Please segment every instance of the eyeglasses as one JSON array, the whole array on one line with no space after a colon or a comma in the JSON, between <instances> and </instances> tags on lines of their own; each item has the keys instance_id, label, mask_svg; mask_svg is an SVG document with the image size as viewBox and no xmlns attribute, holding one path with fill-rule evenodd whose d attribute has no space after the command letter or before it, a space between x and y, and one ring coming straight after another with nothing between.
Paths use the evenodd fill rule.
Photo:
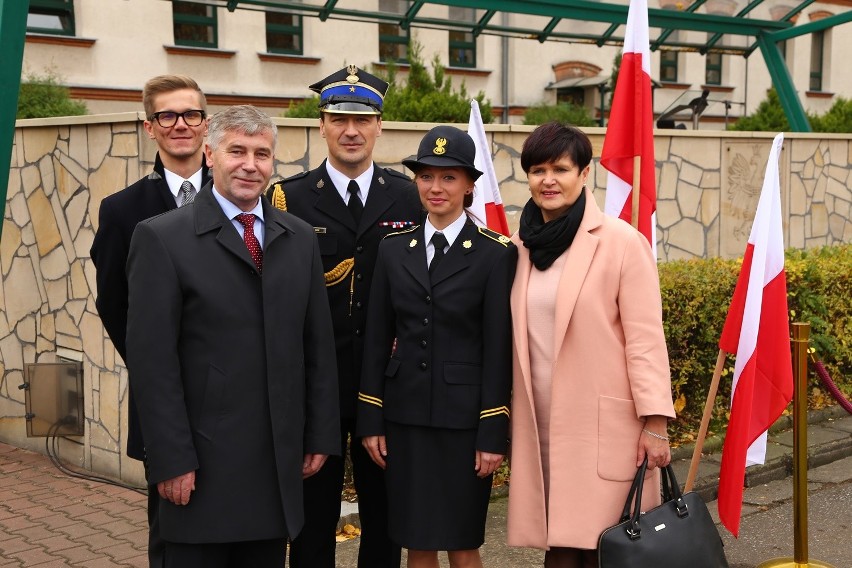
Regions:
<instances>
[{"instance_id":1,"label":"eyeglasses","mask_svg":"<svg viewBox=\"0 0 852 568\"><path fill-rule=\"evenodd\" d=\"M172 111L162 111L153 113L148 119L151 121L155 120L160 126L165 128L172 127L177 123L178 119L182 117L187 126L198 126L202 124L206 115L205 111L192 109L180 113Z\"/></svg>"}]
</instances>

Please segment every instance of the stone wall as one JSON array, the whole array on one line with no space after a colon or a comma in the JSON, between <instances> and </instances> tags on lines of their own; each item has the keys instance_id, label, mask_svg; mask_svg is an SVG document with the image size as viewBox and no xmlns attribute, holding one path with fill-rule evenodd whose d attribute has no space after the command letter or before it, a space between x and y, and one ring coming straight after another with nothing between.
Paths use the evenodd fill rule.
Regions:
<instances>
[{"instance_id":1,"label":"stone wall","mask_svg":"<svg viewBox=\"0 0 852 568\"><path fill-rule=\"evenodd\" d=\"M0 441L43 452L44 438L26 438L23 380L25 363L70 359L83 362L86 434L73 442L59 441L61 458L76 466L141 484L144 478L140 464L123 455L127 424L127 371L102 328L94 305L95 271L89 256L101 199L144 176L152 166L155 148L142 129L141 114L128 114L20 121L16 126L0 254ZM658 180L658 246L660 260L713 256L736 257L744 251L760 190L772 134L659 131L655 137ZM787 245L798 248L852 241L850 176L852 172L852 135L790 134L786 139L781 163L785 237ZM512 229L517 227L518 214L529 195L519 160L521 144L532 127L495 124L486 128L491 138L496 171ZM280 129L276 174L283 177L319 165L327 149L314 120L276 119ZM421 136L432 125L386 123L374 156L379 165L401 168L400 161L415 152ZM593 176L596 200L603 206L606 172L595 164ZM598 157L603 141L604 129L588 129Z\"/></svg>"}]
</instances>

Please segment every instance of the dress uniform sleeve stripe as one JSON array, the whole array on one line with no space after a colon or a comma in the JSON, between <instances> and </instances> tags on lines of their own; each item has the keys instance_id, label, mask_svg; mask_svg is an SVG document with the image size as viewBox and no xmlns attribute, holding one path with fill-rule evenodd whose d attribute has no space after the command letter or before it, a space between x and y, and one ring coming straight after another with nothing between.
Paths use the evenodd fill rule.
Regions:
<instances>
[{"instance_id":1,"label":"dress uniform sleeve stripe","mask_svg":"<svg viewBox=\"0 0 852 568\"><path fill-rule=\"evenodd\" d=\"M510 416L510 410L505 406L488 409L481 411L480 416L481 419L484 418L496 416L504 414L508 417Z\"/></svg>"},{"instance_id":2,"label":"dress uniform sleeve stripe","mask_svg":"<svg viewBox=\"0 0 852 568\"><path fill-rule=\"evenodd\" d=\"M370 396L359 392L358 396L358 400L370 404L372 404L381 408L383 407L383 403L382 399L375 397Z\"/></svg>"}]
</instances>

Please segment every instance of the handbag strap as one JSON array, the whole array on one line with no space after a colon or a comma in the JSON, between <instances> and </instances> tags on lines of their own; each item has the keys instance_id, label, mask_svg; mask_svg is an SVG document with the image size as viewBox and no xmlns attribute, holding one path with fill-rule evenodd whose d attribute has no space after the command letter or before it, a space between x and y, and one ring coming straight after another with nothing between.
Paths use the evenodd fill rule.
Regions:
<instances>
[{"instance_id":1,"label":"handbag strap","mask_svg":"<svg viewBox=\"0 0 852 568\"><path fill-rule=\"evenodd\" d=\"M635 539L639 538L640 534L639 520L645 475L647 468L647 456L638 469L626 501L622 516L622 522L631 519L631 526L625 530L631 539Z\"/></svg>"},{"instance_id":2,"label":"handbag strap","mask_svg":"<svg viewBox=\"0 0 852 568\"><path fill-rule=\"evenodd\" d=\"M689 514L687 505L685 501L671 464L663 468L661 474L663 494L663 502L674 501L678 516L682 518Z\"/></svg>"}]
</instances>

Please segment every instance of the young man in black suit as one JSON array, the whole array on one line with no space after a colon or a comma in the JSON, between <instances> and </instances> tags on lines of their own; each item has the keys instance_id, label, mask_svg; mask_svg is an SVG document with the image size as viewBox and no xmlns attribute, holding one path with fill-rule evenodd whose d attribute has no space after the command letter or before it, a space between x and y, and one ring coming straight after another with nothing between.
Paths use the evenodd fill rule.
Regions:
<instances>
[{"instance_id":1,"label":"young man in black suit","mask_svg":"<svg viewBox=\"0 0 852 568\"><path fill-rule=\"evenodd\" d=\"M161 75L148 80L143 89L143 105L146 117L144 126L149 137L156 142L158 148L153 171L130 186L104 199L100 205L99 223L90 253L96 268L97 299L96 306L105 328L122 360L127 361L126 346L127 302L128 287L125 269L132 233L138 222L192 201L196 191L209 181L210 176L203 157L203 143L207 133L206 98L196 82L190 77L178 75ZM145 449L132 390L128 398L128 420L127 455L133 459L145 460ZM149 496L149 566L160 568L162 564L162 542L158 535L156 495Z\"/></svg>"},{"instance_id":2,"label":"young man in black suit","mask_svg":"<svg viewBox=\"0 0 852 568\"><path fill-rule=\"evenodd\" d=\"M340 394L341 426L340 434L344 449L349 441L361 528L358 568L399 568L401 549L388 538L386 490L383 470L374 464L355 435L355 409L360 378L368 298L379 243L385 235L420 223L422 209L416 189L410 179L403 174L374 164L372 154L377 138L381 135L383 102L388 83L354 66L349 66L310 86L320 97L320 132L328 145L328 158L316 169L299 174L272 186L267 194L273 204L294 214L312 225L319 241L325 273L326 288L334 325ZM302 534L291 543L290 564L291 568L335 568L335 530L339 519L345 460L333 456L319 473L305 482L306 523Z\"/></svg>"},{"instance_id":3,"label":"young man in black suit","mask_svg":"<svg viewBox=\"0 0 852 568\"><path fill-rule=\"evenodd\" d=\"M318 245L311 226L290 214L274 209L263 196L273 168L276 128L270 118L252 106L231 107L212 116L205 154L214 179L202 188L192 204L141 222L133 233L127 264L129 295L127 336L128 367L146 445L150 482L158 494L160 534L165 543L165 568L281 568L284 564L287 537L299 535L303 522L302 480L318 472L329 455L340 454L338 396L333 334Z\"/></svg>"}]
</instances>

